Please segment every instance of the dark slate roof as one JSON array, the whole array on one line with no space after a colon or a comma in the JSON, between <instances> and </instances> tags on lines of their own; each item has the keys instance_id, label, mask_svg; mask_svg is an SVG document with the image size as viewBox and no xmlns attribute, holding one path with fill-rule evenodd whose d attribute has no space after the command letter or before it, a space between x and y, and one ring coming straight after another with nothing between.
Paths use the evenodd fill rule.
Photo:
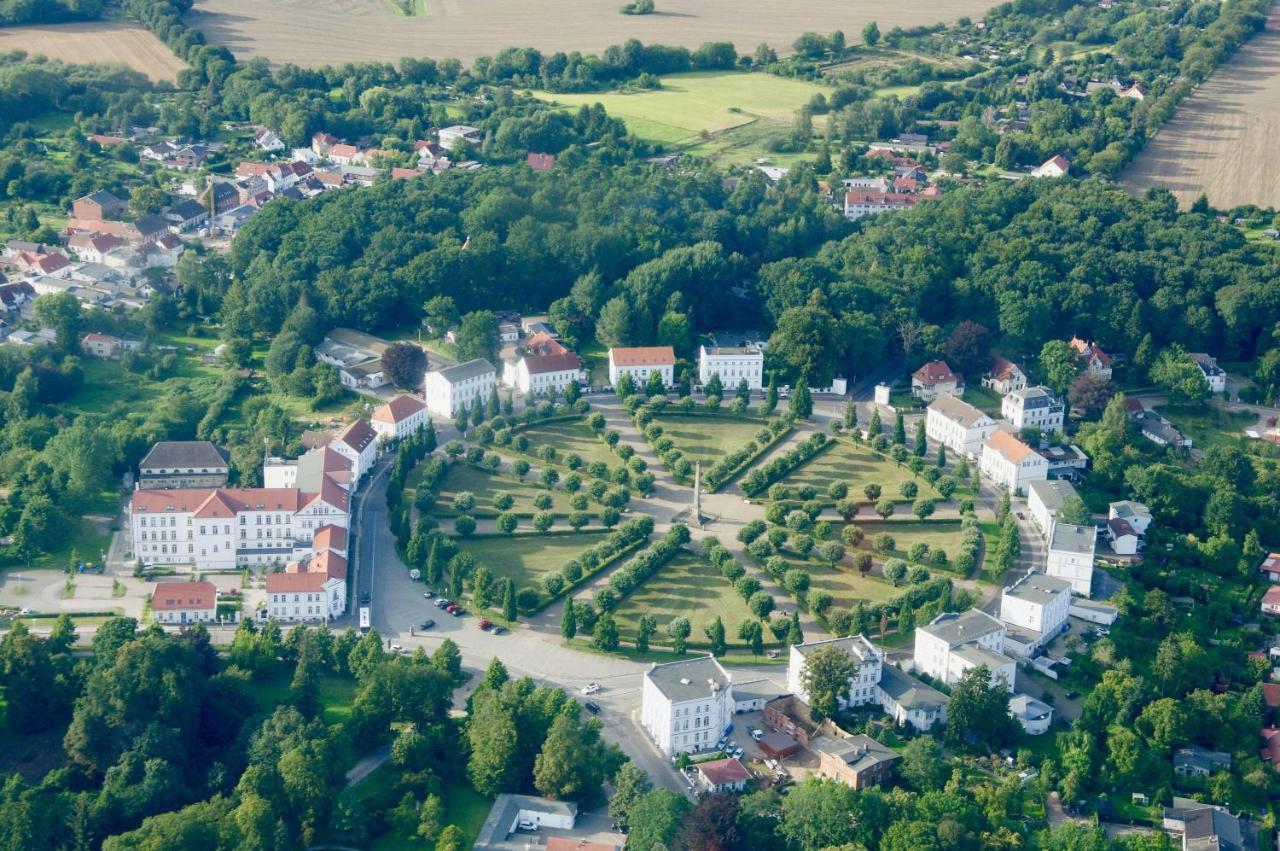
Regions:
<instances>
[{"instance_id":1,"label":"dark slate roof","mask_svg":"<svg viewBox=\"0 0 1280 851\"><path fill-rule=\"evenodd\" d=\"M228 462L221 452L213 443L206 441L162 441L155 444L139 465L140 470L145 474L148 469L175 468L207 469L211 468L228 469Z\"/></svg>"}]
</instances>

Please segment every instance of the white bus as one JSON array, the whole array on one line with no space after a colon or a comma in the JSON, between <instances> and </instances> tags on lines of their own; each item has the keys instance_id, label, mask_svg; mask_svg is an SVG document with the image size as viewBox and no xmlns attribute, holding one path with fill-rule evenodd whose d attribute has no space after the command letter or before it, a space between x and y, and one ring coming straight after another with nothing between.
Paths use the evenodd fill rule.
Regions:
<instances>
[{"instance_id":1,"label":"white bus","mask_svg":"<svg viewBox=\"0 0 1280 851\"><path fill-rule=\"evenodd\" d=\"M360 633L367 633L370 628L370 607L361 607L359 613Z\"/></svg>"}]
</instances>

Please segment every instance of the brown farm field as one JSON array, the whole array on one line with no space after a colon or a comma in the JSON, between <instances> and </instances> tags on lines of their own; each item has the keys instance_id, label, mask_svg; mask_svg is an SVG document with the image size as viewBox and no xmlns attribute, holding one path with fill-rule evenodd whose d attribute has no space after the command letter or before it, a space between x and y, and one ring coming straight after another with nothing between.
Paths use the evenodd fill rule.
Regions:
<instances>
[{"instance_id":1,"label":"brown farm field","mask_svg":"<svg viewBox=\"0 0 1280 851\"><path fill-rule=\"evenodd\" d=\"M1185 207L1204 192L1213 206L1224 209L1239 205L1280 206L1280 159L1275 156L1273 145L1280 134L1280 12L1272 12L1267 29L1256 35L1189 97L1122 175L1122 184L1135 195L1153 186L1167 187Z\"/></svg>"},{"instance_id":2,"label":"brown farm field","mask_svg":"<svg viewBox=\"0 0 1280 851\"><path fill-rule=\"evenodd\" d=\"M141 72L156 82L172 82L186 64L176 56L153 34L135 24L116 21L97 22L0 28L0 52L21 50L33 55L42 54L50 58L73 63L120 63Z\"/></svg>"},{"instance_id":3,"label":"brown farm field","mask_svg":"<svg viewBox=\"0 0 1280 851\"><path fill-rule=\"evenodd\" d=\"M531 46L547 52L576 50L595 53L633 37L644 42L696 47L706 41L732 41L740 52L749 52L762 41L784 51L802 31L830 32L839 28L853 42L867 22L876 19L881 30L931 24L984 13L992 0L939 0L935 2L885 5L867 0L804 0L782 5L766 0L657 0L656 14L626 17L618 12L622 0L534 0L522 4L502 0L424 0L420 14L410 17L399 16L385 0L198 0L187 22L204 32L209 42L226 46L241 60L263 55L274 63L290 62L309 67L363 60L395 61L402 57L456 58L468 62L511 46Z\"/></svg>"}]
</instances>

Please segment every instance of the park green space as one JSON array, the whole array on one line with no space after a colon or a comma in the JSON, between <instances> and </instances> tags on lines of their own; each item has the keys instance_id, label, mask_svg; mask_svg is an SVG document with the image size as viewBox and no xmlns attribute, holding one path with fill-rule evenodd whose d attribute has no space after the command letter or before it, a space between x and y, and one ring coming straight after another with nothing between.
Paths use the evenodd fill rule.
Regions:
<instances>
[{"instance_id":1,"label":"park green space","mask_svg":"<svg viewBox=\"0 0 1280 851\"><path fill-rule=\"evenodd\" d=\"M712 134L755 122L789 126L797 110L808 102L814 94L827 91L826 87L815 83L756 72L731 72L709 71L662 76L662 89L633 92L570 94L532 93L537 97L573 108L600 103L610 115L622 119L631 132L644 141L673 145L697 142L703 133Z\"/></svg>"},{"instance_id":2,"label":"park green space","mask_svg":"<svg viewBox=\"0 0 1280 851\"><path fill-rule=\"evenodd\" d=\"M954 559L960 552L963 534L960 520L898 520L891 519L884 521L859 521L856 525L865 532L863 547L871 547L876 536L887 533L895 539L895 549L888 555L906 560L912 544L924 542L933 550L939 548L946 552L949 559Z\"/></svg>"},{"instance_id":3,"label":"park green space","mask_svg":"<svg viewBox=\"0 0 1280 851\"><path fill-rule=\"evenodd\" d=\"M787 551L783 556L790 564L809 573L811 578L810 591L824 591L831 594L834 608L851 608L860 601L872 604L887 601L899 595L902 591L880 577L868 574L864 576L851 566L851 560L847 557L833 569L814 557L804 560Z\"/></svg>"},{"instance_id":4,"label":"park green space","mask_svg":"<svg viewBox=\"0 0 1280 851\"><path fill-rule=\"evenodd\" d=\"M559 571L566 563L601 541L606 532L602 530L541 534L532 532L514 535L482 535L456 540L461 549L474 557L477 565L488 568L496 580L511 578L518 589L527 587L540 588L540 579L545 574Z\"/></svg>"},{"instance_id":5,"label":"park green space","mask_svg":"<svg viewBox=\"0 0 1280 851\"><path fill-rule=\"evenodd\" d=\"M741 448L754 439L757 432L766 427L766 423L763 419L726 414L708 415L686 415L664 412L653 418L652 423L662 427L664 437L669 437L677 449L681 450L691 463L701 461L705 468L713 465L726 455Z\"/></svg>"},{"instance_id":6,"label":"park green space","mask_svg":"<svg viewBox=\"0 0 1280 851\"><path fill-rule=\"evenodd\" d=\"M563 464L568 455L577 454L585 464L600 462L610 467L621 466L622 461L591 429L582 418L540 423L518 431L514 435L529 438L528 454L536 456L538 447L545 446L554 447L558 454L556 463Z\"/></svg>"},{"instance_id":7,"label":"park green space","mask_svg":"<svg viewBox=\"0 0 1280 851\"><path fill-rule=\"evenodd\" d=\"M652 640L655 644L670 642L666 632L667 624L679 617L688 618L692 628L689 645L704 645L708 642L703 628L720 616L725 627L727 640L732 644L741 642L737 637L738 627L744 619L756 619L728 581L708 562L690 553L680 553L621 603L615 614L621 637L627 641L634 641L640 616L649 615L657 620L657 632Z\"/></svg>"},{"instance_id":8,"label":"park green space","mask_svg":"<svg viewBox=\"0 0 1280 851\"><path fill-rule=\"evenodd\" d=\"M322 709L321 718L327 724L345 723L350 717L355 696L356 684L354 680L346 677L323 676L320 680L319 697ZM287 703L291 700L292 671L285 671L253 680L251 689L261 711L268 715L279 705Z\"/></svg>"},{"instance_id":9,"label":"park green space","mask_svg":"<svg viewBox=\"0 0 1280 851\"><path fill-rule=\"evenodd\" d=\"M552 513L566 515L571 512L569 494L562 490L545 488L534 481L500 473L492 473L461 461L454 463L437 489L437 500L433 512L442 516L452 516L458 514L453 507L454 498L461 492L471 492L476 498L475 508L467 513L477 517L495 517L501 512L493 506L495 497L500 492L510 493L514 500L511 511L522 517L529 517L538 512L533 501L538 494L550 494L552 498ZM412 473L406 487L416 491L418 477ZM588 511L598 507L593 504ZM416 468L415 474L421 475Z\"/></svg>"},{"instance_id":10,"label":"park green space","mask_svg":"<svg viewBox=\"0 0 1280 851\"><path fill-rule=\"evenodd\" d=\"M1192 439L1194 448L1206 450L1215 446L1236 445L1245 439L1242 430L1257 423L1257 416L1249 412L1231 412L1210 403L1193 406L1177 406L1171 405L1160 407L1157 412L1167 419L1184 434Z\"/></svg>"},{"instance_id":11,"label":"park green space","mask_svg":"<svg viewBox=\"0 0 1280 851\"><path fill-rule=\"evenodd\" d=\"M940 495L925 479L915 477L907 466L898 464L873 450L856 445L847 440L837 439L832 447L822 452L780 481L788 487L814 486L821 497L825 497L831 484L841 482L848 486L850 498L865 501L864 486L877 483L881 488L881 496L898 502L911 502L900 495L899 486L908 480L917 483L919 496L940 499Z\"/></svg>"},{"instance_id":12,"label":"park green space","mask_svg":"<svg viewBox=\"0 0 1280 851\"><path fill-rule=\"evenodd\" d=\"M476 840L492 805L492 800L481 795L465 783L449 783L440 791L444 807L444 825L455 825L462 831L463 847L470 847ZM362 800L394 798L401 776L401 771L389 763L385 763L372 772L355 787L356 794ZM374 839L368 847L374 851L417 851L431 846L419 837L399 832L394 828Z\"/></svg>"}]
</instances>

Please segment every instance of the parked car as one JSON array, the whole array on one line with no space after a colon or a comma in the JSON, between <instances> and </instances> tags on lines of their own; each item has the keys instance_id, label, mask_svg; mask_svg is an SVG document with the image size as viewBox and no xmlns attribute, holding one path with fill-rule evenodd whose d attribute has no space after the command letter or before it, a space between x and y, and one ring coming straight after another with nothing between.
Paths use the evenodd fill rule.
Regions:
<instances>
[{"instance_id":1,"label":"parked car","mask_svg":"<svg viewBox=\"0 0 1280 851\"><path fill-rule=\"evenodd\" d=\"M599 692L601 688L599 684L595 682L591 682L581 688L582 695L591 695Z\"/></svg>"},{"instance_id":2,"label":"parked car","mask_svg":"<svg viewBox=\"0 0 1280 851\"><path fill-rule=\"evenodd\" d=\"M599 714L601 711L601 707L596 703L592 701L585 701L584 706L587 710L593 714Z\"/></svg>"},{"instance_id":3,"label":"parked car","mask_svg":"<svg viewBox=\"0 0 1280 851\"><path fill-rule=\"evenodd\" d=\"M481 630L486 631L490 630L494 624L490 620L486 619L483 619L479 621L478 625Z\"/></svg>"},{"instance_id":4,"label":"parked car","mask_svg":"<svg viewBox=\"0 0 1280 851\"><path fill-rule=\"evenodd\" d=\"M369 604L371 601L371 596L369 592L363 592L360 597L360 604Z\"/></svg>"},{"instance_id":5,"label":"parked car","mask_svg":"<svg viewBox=\"0 0 1280 851\"><path fill-rule=\"evenodd\" d=\"M394 643L389 646L390 651L394 653L401 653L405 652L405 648L399 644Z\"/></svg>"},{"instance_id":6,"label":"parked car","mask_svg":"<svg viewBox=\"0 0 1280 851\"><path fill-rule=\"evenodd\" d=\"M435 621L432 619L426 619L421 623L420 628L424 630L429 630L435 626Z\"/></svg>"},{"instance_id":7,"label":"parked car","mask_svg":"<svg viewBox=\"0 0 1280 851\"><path fill-rule=\"evenodd\" d=\"M509 630L505 627L500 625L496 625L491 629L491 634L496 635L502 635L506 634Z\"/></svg>"},{"instance_id":8,"label":"parked car","mask_svg":"<svg viewBox=\"0 0 1280 851\"><path fill-rule=\"evenodd\" d=\"M455 604L450 610L450 614L456 617L461 617L467 613L465 608Z\"/></svg>"},{"instance_id":9,"label":"parked car","mask_svg":"<svg viewBox=\"0 0 1280 851\"><path fill-rule=\"evenodd\" d=\"M436 597L435 591L428 590L422 593L425 599L432 599Z\"/></svg>"},{"instance_id":10,"label":"parked car","mask_svg":"<svg viewBox=\"0 0 1280 851\"><path fill-rule=\"evenodd\" d=\"M442 598L437 599L434 604L437 608L444 609L451 605L451 601L446 598L440 597Z\"/></svg>"},{"instance_id":11,"label":"parked car","mask_svg":"<svg viewBox=\"0 0 1280 851\"><path fill-rule=\"evenodd\" d=\"M763 730L752 728L750 732L752 739L758 742L762 740L765 734Z\"/></svg>"},{"instance_id":12,"label":"parked car","mask_svg":"<svg viewBox=\"0 0 1280 851\"><path fill-rule=\"evenodd\" d=\"M452 614L457 610L458 606L452 603L450 603L443 608L447 613Z\"/></svg>"}]
</instances>

